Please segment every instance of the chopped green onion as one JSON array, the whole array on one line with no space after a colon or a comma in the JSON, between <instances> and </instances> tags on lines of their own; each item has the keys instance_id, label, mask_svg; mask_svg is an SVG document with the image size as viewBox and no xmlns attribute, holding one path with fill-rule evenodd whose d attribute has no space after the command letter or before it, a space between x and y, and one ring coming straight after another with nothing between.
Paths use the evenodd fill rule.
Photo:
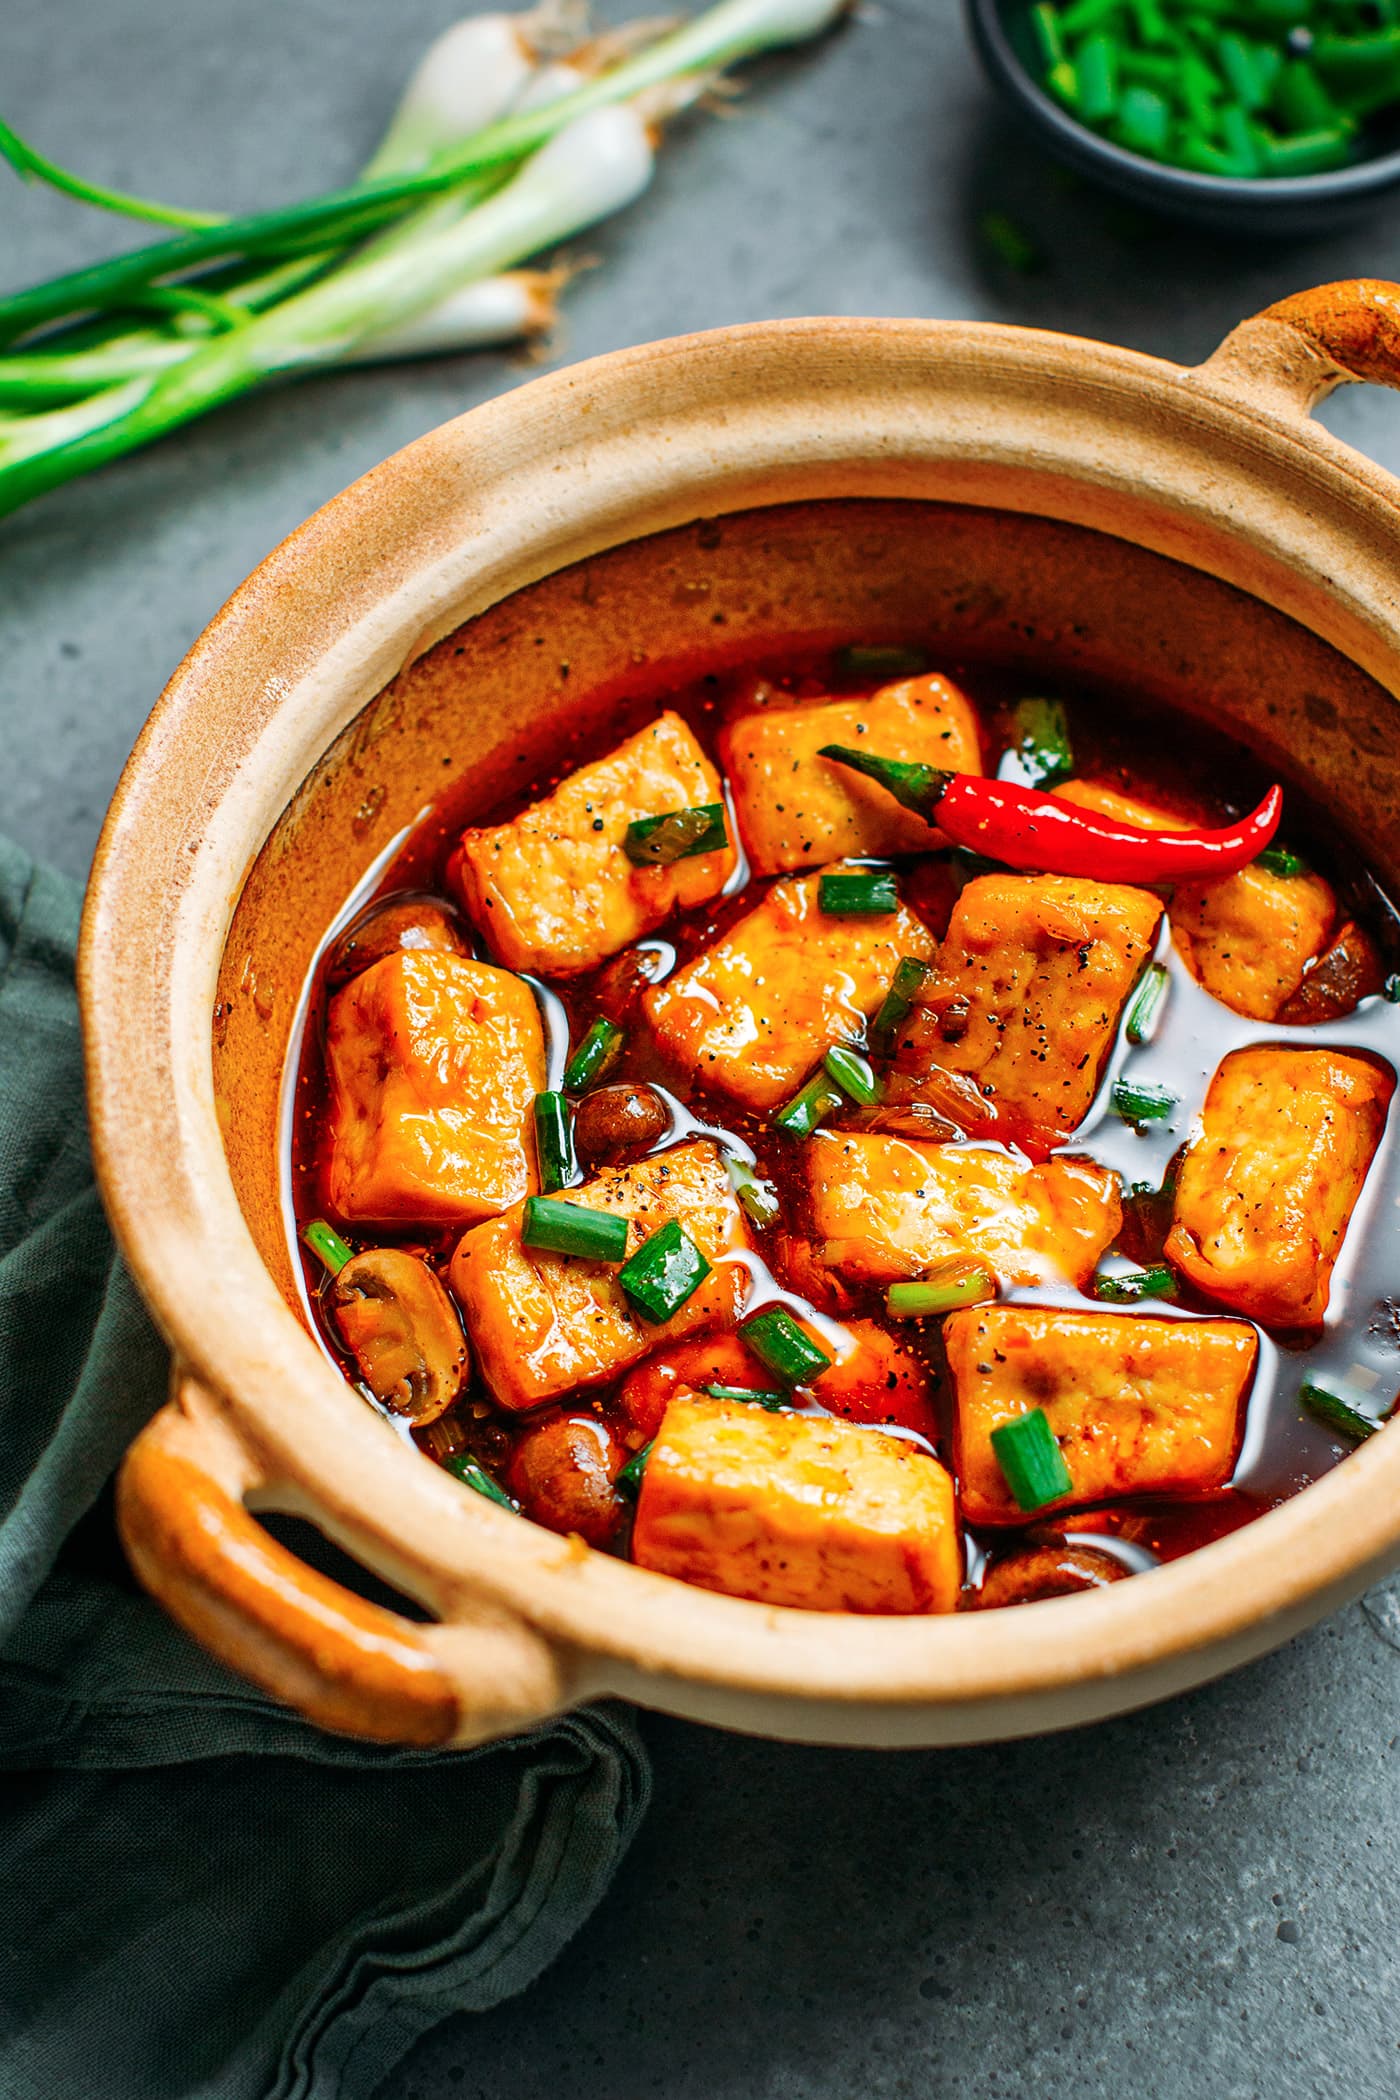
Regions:
<instances>
[{"instance_id":1,"label":"chopped green onion","mask_svg":"<svg viewBox=\"0 0 1400 2100\"><path fill-rule=\"evenodd\" d=\"M823 1072L819 1072L773 1117L774 1127L791 1136L804 1137L810 1135L827 1115L844 1105L844 1096Z\"/></svg>"},{"instance_id":2,"label":"chopped green onion","mask_svg":"<svg viewBox=\"0 0 1400 2100\"><path fill-rule=\"evenodd\" d=\"M1400 973L1392 973L1386 977L1382 989L1382 995L1390 1003L1400 1004Z\"/></svg>"},{"instance_id":3,"label":"chopped green onion","mask_svg":"<svg viewBox=\"0 0 1400 2100\"><path fill-rule=\"evenodd\" d=\"M674 1218L650 1236L620 1270L618 1279L625 1294L646 1320L657 1325L671 1318L690 1298L711 1272L712 1267L692 1238Z\"/></svg>"},{"instance_id":4,"label":"chopped green onion","mask_svg":"<svg viewBox=\"0 0 1400 2100\"><path fill-rule=\"evenodd\" d=\"M1119 101L1115 127L1120 142L1131 151L1157 158L1164 156L1170 132L1170 108L1164 97L1151 88L1135 85L1126 88Z\"/></svg>"},{"instance_id":5,"label":"chopped green onion","mask_svg":"<svg viewBox=\"0 0 1400 2100\"><path fill-rule=\"evenodd\" d=\"M883 1087L866 1058L844 1045L835 1045L826 1052L823 1062L827 1074L856 1104L869 1107L879 1102L883 1094Z\"/></svg>"},{"instance_id":6,"label":"chopped green onion","mask_svg":"<svg viewBox=\"0 0 1400 2100\"><path fill-rule=\"evenodd\" d=\"M563 1092L548 1091L537 1094L533 1106L534 1126L541 1187L547 1193L573 1186L580 1178L573 1137L571 1107Z\"/></svg>"},{"instance_id":7,"label":"chopped green onion","mask_svg":"<svg viewBox=\"0 0 1400 2100\"><path fill-rule=\"evenodd\" d=\"M1169 974L1164 965L1153 963L1145 973L1129 1005L1125 1026L1128 1042L1139 1046L1149 1039L1153 1032L1169 987Z\"/></svg>"},{"instance_id":8,"label":"chopped green onion","mask_svg":"<svg viewBox=\"0 0 1400 2100\"><path fill-rule=\"evenodd\" d=\"M614 1486L623 1495L635 1496L639 1493L647 1463L653 1450L656 1439L652 1439L636 1452L619 1471L615 1477Z\"/></svg>"},{"instance_id":9,"label":"chopped green onion","mask_svg":"<svg viewBox=\"0 0 1400 2100\"><path fill-rule=\"evenodd\" d=\"M1040 252L1028 234L1004 212L990 211L983 214L978 223L978 229L986 246L1008 267L1024 274L1037 270L1041 261Z\"/></svg>"},{"instance_id":10,"label":"chopped green onion","mask_svg":"<svg viewBox=\"0 0 1400 2100\"><path fill-rule=\"evenodd\" d=\"M1311 62L1296 57L1283 65L1275 86L1272 104L1275 112L1290 134L1306 133L1327 128L1338 123L1340 113Z\"/></svg>"},{"instance_id":11,"label":"chopped green onion","mask_svg":"<svg viewBox=\"0 0 1400 2100\"><path fill-rule=\"evenodd\" d=\"M443 1467L457 1479L487 1499L510 1511L518 1511L519 1506L469 1453L459 1453L442 1460Z\"/></svg>"},{"instance_id":12,"label":"chopped green onion","mask_svg":"<svg viewBox=\"0 0 1400 2100\"><path fill-rule=\"evenodd\" d=\"M1160 1121L1170 1118L1178 1104L1178 1097L1162 1086L1147 1082L1131 1082L1120 1080L1114 1084L1111 1097L1112 1109L1127 1122L1138 1123Z\"/></svg>"},{"instance_id":13,"label":"chopped green onion","mask_svg":"<svg viewBox=\"0 0 1400 2100\"><path fill-rule=\"evenodd\" d=\"M353 1257L351 1249L325 1220L315 1220L303 1226L301 1236L304 1242L319 1258L331 1276L337 1276Z\"/></svg>"},{"instance_id":14,"label":"chopped green onion","mask_svg":"<svg viewBox=\"0 0 1400 2100\"><path fill-rule=\"evenodd\" d=\"M1299 1399L1306 1411L1323 1426L1352 1443L1359 1443L1374 1434L1381 1425L1359 1413L1338 1396L1306 1376L1300 1387Z\"/></svg>"},{"instance_id":15,"label":"chopped green onion","mask_svg":"<svg viewBox=\"0 0 1400 2100\"><path fill-rule=\"evenodd\" d=\"M995 1457L1018 1508L1028 1514L1070 1493L1074 1484L1044 1410L1038 1407L992 1430L990 1439Z\"/></svg>"},{"instance_id":16,"label":"chopped green onion","mask_svg":"<svg viewBox=\"0 0 1400 2100\"><path fill-rule=\"evenodd\" d=\"M871 916L892 913L899 909L899 900L896 877L888 871L855 871L823 874L819 880L819 905L822 912L830 916Z\"/></svg>"},{"instance_id":17,"label":"chopped green onion","mask_svg":"<svg viewBox=\"0 0 1400 2100\"><path fill-rule=\"evenodd\" d=\"M848 677L870 677L884 680L923 673L928 667L928 658L923 650L895 644L851 645L837 651L836 664L838 674Z\"/></svg>"},{"instance_id":18,"label":"chopped green onion","mask_svg":"<svg viewBox=\"0 0 1400 2100\"><path fill-rule=\"evenodd\" d=\"M1058 700L1031 697L1020 700L1014 709L1015 739L1013 748L1031 786L1048 790L1074 772L1074 758L1064 707Z\"/></svg>"},{"instance_id":19,"label":"chopped green onion","mask_svg":"<svg viewBox=\"0 0 1400 2100\"><path fill-rule=\"evenodd\" d=\"M787 1310L781 1307L771 1307L752 1316L741 1325L739 1332L744 1342L768 1369L790 1384L809 1384L829 1368L834 1358L809 1338Z\"/></svg>"},{"instance_id":20,"label":"chopped green onion","mask_svg":"<svg viewBox=\"0 0 1400 2100\"><path fill-rule=\"evenodd\" d=\"M637 866L668 865L682 859L721 850L728 845L724 806L718 803L689 807L639 819L629 824L623 840L623 852Z\"/></svg>"},{"instance_id":21,"label":"chopped green onion","mask_svg":"<svg viewBox=\"0 0 1400 2100\"><path fill-rule=\"evenodd\" d=\"M627 1252L628 1220L617 1214L544 1196L532 1196L524 1202L520 1239L526 1248L612 1264L623 1262Z\"/></svg>"},{"instance_id":22,"label":"chopped green onion","mask_svg":"<svg viewBox=\"0 0 1400 2100\"><path fill-rule=\"evenodd\" d=\"M1029 10L1029 22L1039 48L1043 62L1047 68L1062 63L1066 56L1058 10L1047 0L1038 0Z\"/></svg>"},{"instance_id":23,"label":"chopped green onion","mask_svg":"<svg viewBox=\"0 0 1400 2100\"><path fill-rule=\"evenodd\" d=\"M1257 176L1261 171L1261 160L1258 135L1242 105L1234 101L1224 106L1220 114L1219 125L1223 145L1234 161L1238 174L1250 177Z\"/></svg>"},{"instance_id":24,"label":"chopped green onion","mask_svg":"<svg viewBox=\"0 0 1400 2100\"><path fill-rule=\"evenodd\" d=\"M1271 844L1256 856L1256 864L1275 876L1286 879L1293 879L1307 872L1307 863L1299 856L1287 848L1276 844Z\"/></svg>"},{"instance_id":25,"label":"chopped green onion","mask_svg":"<svg viewBox=\"0 0 1400 2100\"><path fill-rule=\"evenodd\" d=\"M1175 1296L1176 1280L1171 1269L1162 1264L1125 1274L1096 1276L1093 1286L1094 1296L1102 1302L1120 1304L1135 1303L1145 1299L1163 1299Z\"/></svg>"},{"instance_id":26,"label":"chopped green onion","mask_svg":"<svg viewBox=\"0 0 1400 2100\"><path fill-rule=\"evenodd\" d=\"M582 1092L611 1069L623 1047L625 1032L621 1027L600 1016L592 1023L566 1065L563 1076L563 1086L569 1093Z\"/></svg>"},{"instance_id":27,"label":"chopped green onion","mask_svg":"<svg viewBox=\"0 0 1400 2100\"><path fill-rule=\"evenodd\" d=\"M1346 165L1351 159L1351 131L1341 123L1308 133L1300 133L1287 138L1278 138L1268 133L1261 133L1259 143L1263 175L1275 178L1310 175Z\"/></svg>"},{"instance_id":28,"label":"chopped green onion","mask_svg":"<svg viewBox=\"0 0 1400 2100\"><path fill-rule=\"evenodd\" d=\"M785 1392L717 1384L707 1384L699 1388L705 1395L714 1399L729 1400L758 1405L769 1411L774 1411L790 1404L789 1395Z\"/></svg>"},{"instance_id":29,"label":"chopped green onion","mask_svg":"<svg viewBox=\"0 0 1400 2100\"><path fill-rule=\"evenodd\" d=\"M1258 56L1254 48L1236 33L1228 31L1218 38L1216 53L1220 70L1242 108L1251 113L1261 107L1266 99L1267 89L1256 61Z\"/></svg>"},{"instance_id":30,"label":"chopped green onion","mask_svg":"<svg viewBox=\"0 0 1400 2100\"><path fill-rule=\"evenodd\" d=\"M1119 48L1115 40L1106 34L1096 33L1085 40L1075 56L1078 85L1078 114L1085 123L1094 124L1112 117L1116 109L1118 92Z\"/></svg>"},{"instance_id":31,"label":"chopped green onion","mask_svg":"<svg viewBox=\"0 0 1400 2100\"><path fill-rule=\"evenodd\" d=\"M955 1259L941 1264L925 1278L891 1284L886 1291L886 1312L893 1318L935 1317L963 1308L991 1302L997 1295L996 1279L988 1268L959 1259Z\"/></svg>"},{"instance_id":32,"label":"chopped green onion","mask_svg":"<svg viewBox=\"0 0 1400 2100\"><path fill-rule=\"evenodd\" d=\"M868 1030L871 1045L878 1055L887 1056L893 1053L898 1031L909 1015L918 992L930 974L930 966L916 957L903 956L898 963L890 986Z\"/></svg>"},{"instance_id":33,"label":"chopped green onion","mask_svg":"<svg viewBox=\"0 0 1400 2100\"><path fill-rule=\"evenodd\" d=\"M726 1161L728 1175L738 1201L752 1223L761 1229L773 1225L781 1214L776 1190L772 1184L758 1175L753 1166L731 1154Z\"/></svg>"}]
</instances>

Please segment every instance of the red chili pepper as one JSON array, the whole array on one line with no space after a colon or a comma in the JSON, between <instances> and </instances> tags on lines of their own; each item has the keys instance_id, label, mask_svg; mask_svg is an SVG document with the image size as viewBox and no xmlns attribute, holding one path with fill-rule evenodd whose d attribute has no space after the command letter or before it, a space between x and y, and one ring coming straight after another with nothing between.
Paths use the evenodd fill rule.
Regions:
<instances>
[{"instance_id":1,"label":"red chili pepper","mask_svg":"<svg viewBox=\"0 0 1400 2100\"><path fill-rule=\"evenodd\" d=\"M1225 876L1249 864L1273 840L1282 813L1282 789L1274 784L1254 811L1231 826L1216 830L1147 830L1106 817L1043 792L1007 782L891 759L833 744L819 753L874 779L904 805L925 818L953 844L1017 869L1140 883L1159 883L1200 876Z\"/></svg>"}]
</instances>

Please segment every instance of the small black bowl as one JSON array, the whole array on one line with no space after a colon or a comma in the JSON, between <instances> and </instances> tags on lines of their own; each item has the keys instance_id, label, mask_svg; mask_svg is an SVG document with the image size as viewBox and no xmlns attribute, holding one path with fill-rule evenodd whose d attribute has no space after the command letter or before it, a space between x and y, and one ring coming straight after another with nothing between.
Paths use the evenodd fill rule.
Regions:
<instances>
[{"instance_id":1,"label":"small black bowl","mask_svg":"<svg viewBox=\"0 0 1400 2100\"><path fill-rule=\"evenodd\" d=\"M1039 85L1028 20L1029 0L966 0L966 13L974 43L990 79L1012 107L1029 121L1051 153L1088 176L1148 209L1231 233L1285 236L1320 232L1361 214L1377 195L1400 183L1400 151L1384 151L1349 167L1306 176L1271 178L1226 178L1175 168L1124 149L1081 124Z\"/></svg>"}]
</instances>

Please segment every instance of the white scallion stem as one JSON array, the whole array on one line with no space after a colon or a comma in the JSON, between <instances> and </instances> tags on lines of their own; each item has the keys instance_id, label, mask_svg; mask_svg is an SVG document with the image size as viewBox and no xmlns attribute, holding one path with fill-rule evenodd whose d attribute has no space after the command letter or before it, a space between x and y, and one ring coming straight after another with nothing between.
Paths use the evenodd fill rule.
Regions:
<instances>
[{"instance_id":1,"label":"white scallion stem","mask_svg":"<svg viewBox=\"0 0 1400 2100\"><path fill-rule=\"evenodd\" d=\"M468 284L416 317L390 329L370 335L344 353L337 363L366 364L407 358L435 356L507 344L547 332L557 320L557 294L566 273L561 270L541 271L522 270L496 275Z\"/></svg>"},{"instance_id":2,"label":"white scallion stem","mask_svg":"<svg viewBox=\"0 0 1400 2100\"><path fill-rule=\"evenodd\" d=\"M365 179L417 170L515 105L538 63L542 48L551 48L562 25L561 9L550 8L519 15L495 13L465 18L444 31L424 54L406 88L383 140L364 170ZM572 10L572 28L582 30L581 10Z\"/></svg>"}]
</instances>

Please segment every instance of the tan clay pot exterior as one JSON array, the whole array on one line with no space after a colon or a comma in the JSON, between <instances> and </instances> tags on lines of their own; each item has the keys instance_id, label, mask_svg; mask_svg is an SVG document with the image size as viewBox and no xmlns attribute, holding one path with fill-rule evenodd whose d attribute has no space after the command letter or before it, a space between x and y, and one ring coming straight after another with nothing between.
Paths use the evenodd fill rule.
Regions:
<instances>
[{"instance_id":1,"label":"tan clay pot exterior","mask_svg":"<svg viewBox=\"0 0 1400 2100\"><path fill-rule=\"evenodd\" d=\"M1400 288L1356 282L1297 297L1244 324L1196 371L1091 342L990 325L820 319L734 329L625 352L542 378L430 434L352 487L279 548L219 615L172 680L127 768L105 828L87 908L81 962L97 1167L119 1240L179 1362L174 1399L133 1447L120 1478L120 1525L137 1572L184 1626L238 1669L331 1728L411 1743L478 1742L603 1693L754 1732L868 1745L956 1743L1051 1729L1124 1710L1202 1681L1274 1646L1400 1563L1400 1430L1389 1429L1280 1511L1144 1580L1007 1613L916 1619L809 1615L704 1593L596 1553L490 1505L413 1452L341 1380L294 1309L275 1163L277 1084L300 987L315 944L356 880L445 781L470 770L484 805L500 795L524 728L716 646L748 653L778 638L943 632L952 646L1172 699L1233 729L1318 793L1400 887L1400 485L1309 421L1308 409L1340 379L1400 375ZM370 1605L302 1565L248 1511L300 1512L433 1615L426 1625Z\"/></svg>"}]
</instances>

